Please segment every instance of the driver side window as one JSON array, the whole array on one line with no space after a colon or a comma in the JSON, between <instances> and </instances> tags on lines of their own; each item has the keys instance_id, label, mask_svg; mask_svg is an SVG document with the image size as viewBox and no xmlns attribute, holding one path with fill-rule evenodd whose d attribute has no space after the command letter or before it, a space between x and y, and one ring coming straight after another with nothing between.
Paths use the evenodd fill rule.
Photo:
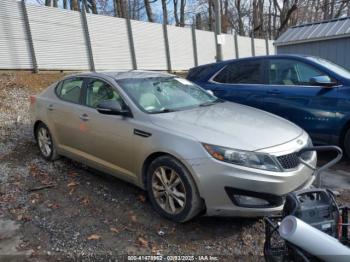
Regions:
<instances>
[{"instance_id":1,"label":"driver side window","mask_svg":"<svg viewBox=\"0 0 350 262\"><path fill-rule=\"evenodd\" d=\"M274 85L311 85L310 80L314 77L324 75L324 73L312 66L295 60L285 59L271 59L269 65L268 69L269 79L269 84Z\"/></svg>"},{"instance_id":2,"label":"driver side window","mask_svg":"<svg viewBox=\"0 0 350 262\"><path fill-rule=\"evenodd\" d=\"M90 79L88 82L86 90L85 105L89 106L90 107L96 108L97 106L100 102L108 100L117 101L122 104L122 100L119 94L107 83L101 80L97 79Z\"/></svg>"}]
</instances>

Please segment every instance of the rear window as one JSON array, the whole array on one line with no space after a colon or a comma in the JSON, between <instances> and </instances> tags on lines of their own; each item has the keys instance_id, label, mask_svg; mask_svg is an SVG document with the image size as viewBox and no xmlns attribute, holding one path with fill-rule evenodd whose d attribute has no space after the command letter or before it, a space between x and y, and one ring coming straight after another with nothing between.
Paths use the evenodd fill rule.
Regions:
<instances>
[{"instance_id":1,"label":"rear window","mask_svg":"<svg viewBox=\"0 0 350 262\"><path fill-rule=\"evenodd\" d=\"M63 100L74 103L79 103L80 101L80 97L81 91L83 84L83 79L81 78L70 78L72 79L67 79L60 82L56 89L56 94Z\"/></svg>"},{"instance_id":2,"label":"rear window","mask_svg":"<svg viewBox=\"0 0 350 262\"><path fill-rule=\"evenodd\" d=\"M242 62L237 62L227 65L213 80L220 83L237 84L263 84L262 75L262 65L261 61L240 61Z\"/></svg>"},{"instance_id":3,"label":"rear window","mask_svg":"<svg viewBox=\"0 0 350 262\"><path fill-rule=\"evenodd\" d=\"M214 64L215 65L208 66L204 66L193 68L190 70L187 76L187 80L188 79L192 81L198 81L209 76L209 75L216 65Z\"/></svg>"}]
</instances>

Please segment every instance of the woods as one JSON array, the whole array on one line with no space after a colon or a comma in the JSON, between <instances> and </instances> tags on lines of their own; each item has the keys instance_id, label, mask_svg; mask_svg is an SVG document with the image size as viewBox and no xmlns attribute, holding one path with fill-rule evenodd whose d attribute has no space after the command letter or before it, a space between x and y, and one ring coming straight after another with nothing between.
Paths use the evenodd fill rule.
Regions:
<instances>
[{"instance_id":1,"label":"woods","mask_svg":"<svg viewBox=\"0 0 350 262\"><path fill-rule=\"evenodd\" d=\"M254 36L260 38L276 39L282 33L290 26L311 22L316 22L350 15L350 0L220 0L221 27L223 33L231 33L236 32L240 35L245 36ZM129 15L131 19L153 22L171 24L182 27L189 26L195 23L197 29L210 30L214 30L215 16L215 0L30 0L38 4L59 8L80 11L85 4L87 12L124 18Z\"/></svg>"}]
</instances>

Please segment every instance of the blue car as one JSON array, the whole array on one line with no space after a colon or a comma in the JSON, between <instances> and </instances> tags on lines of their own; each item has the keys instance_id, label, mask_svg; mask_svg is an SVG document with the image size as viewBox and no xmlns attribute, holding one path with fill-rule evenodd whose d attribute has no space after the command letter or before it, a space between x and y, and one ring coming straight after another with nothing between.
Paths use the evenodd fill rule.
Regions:
<instances>
[{"instance_id":1,"label":"blue car","mask_svg":"<svg viewBox=\"0 0 350 262\"><path fill-rule=\"evenodd\" d=\"M245 58L204 65L190 69L187 78L208 90L212 90L215 95L220 98L258 108L280 116L293 122L307 131L315 144L332 144L341 145L349 158L350 154L350 71L329 61L317 57L294 55L276 55L274 56L266 56ZM257 137L260 131L257 130Z\"/></svg>"}]
</instances>

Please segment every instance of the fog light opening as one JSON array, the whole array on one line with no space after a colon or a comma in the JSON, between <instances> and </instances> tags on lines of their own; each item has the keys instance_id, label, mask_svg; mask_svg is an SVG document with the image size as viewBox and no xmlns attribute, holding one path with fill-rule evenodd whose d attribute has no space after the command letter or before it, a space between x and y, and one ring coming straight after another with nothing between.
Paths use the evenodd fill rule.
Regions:
<instances>
[{"instance_id":1,"label":"fog light opening","mask_svg":"<svg viewBox=\"0 0 350 262\"><path fill-rule=\"evenodd\" d=\"M255 197L242 195L234 195L234 198L239 206L254 207L261 207L270 206L270 203L267 201L263 199Z\"/></svg>"}]
</instances>

